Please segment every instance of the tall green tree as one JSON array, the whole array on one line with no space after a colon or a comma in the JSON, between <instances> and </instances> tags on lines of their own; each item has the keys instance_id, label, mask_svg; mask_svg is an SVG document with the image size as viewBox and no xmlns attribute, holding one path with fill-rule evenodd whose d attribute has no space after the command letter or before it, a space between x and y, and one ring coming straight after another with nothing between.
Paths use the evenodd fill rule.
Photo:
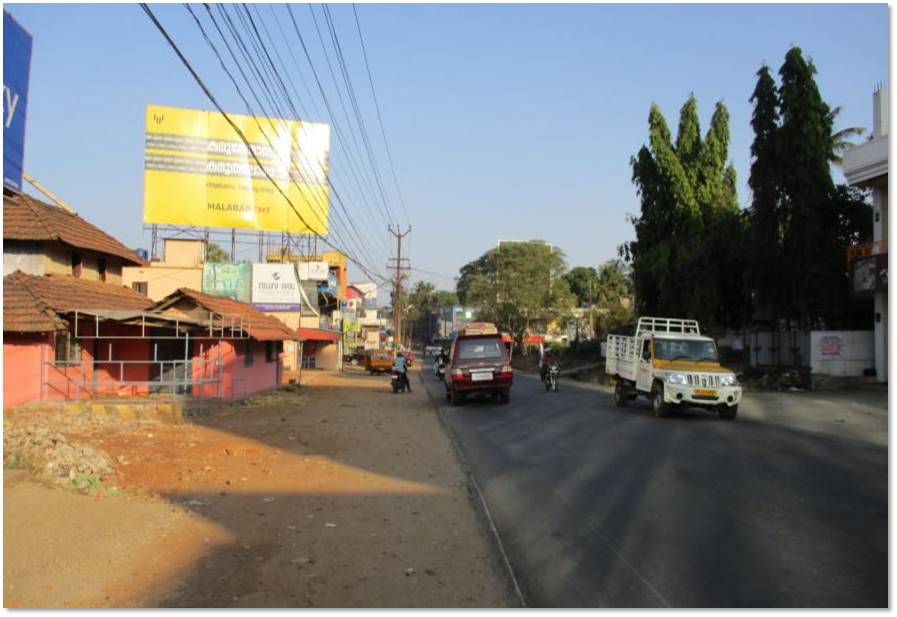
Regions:
<instances>
[{"instance_id":1,"label":"tall green tree","mask_svg":"<svg viewBox=\"0 0 897 617\"><path fill-rule=\"evenodd\" d=\"M566 262L563 252L539 241L503 243L462 267L457 287L459 298L462 303L478 307L478 317L483 320L496 323L498 327L511 333L519 345L528 328L535 323L553 320L563 320L574 306L576 299L564 277L566 270Z\"/></svg>"},{"instance_id":2,"label":"tall green tree","mask_svg":"<svg viewBox=\"0 0 897 617\"><path fill-rule=\"evenodd\" d=\"M633 220L637 240L622 247L621 254L632 264L634 289L640 313L664 316L687 316L697 318L708 324L739 322L744 312L744 289L740 276L742 255L734 253L732 247L740 245L745 230L737 198L735 169L728 158L729 134L727 109L721 102L716 105L707 133L701 138L696 99L692 93L680 110L680 120L675 146L671 143L670 131L659 108L653 104L649 113L649 140L631 160L634 182L641 201L641 214Z\"/></svg>"},{"instance_id":3,"label":"tall green tree","mask_svg":"<svg viewBox=\"0 0 897 617\"><path fill-rule=\"evenodd\" d=\"M762 66L751 101L755 104L752 122L754 134L750 183L753 194L750 222L751 234L750 244L751 264L748 284L761 315L774 322L784 318L803 327L822 327L845 323L849 316L849 296L844 261L846 247L871 237L871 209L862 191L844 186L835 186L831 174L831 164L836 164L850 143L848 138L861 134L863 129L853 126L835 132L833 124L841 108L830 108L823 99L815 81L816 68L796 46L787 52L779 73L781 84L777 88L768 68Z\"/></svg>"},{"instance_id":4,"label":"tall green tree","mask_svg":"<svg viewBox=\"0 0 897 617\"><path fill-rule=\"evenodd\" d=\"M838 226L838 216L834 196L835 187L831 176L832 130L831 110L822 98L814 78L816 70L812 62L805 59L800 48L791 47L780 70L780 106L781 124L778 130L778 162L781 175L782 211L785 222L783 237L783 263L785 274L783 297L788 316L810 326L812 321L833 317L832 300L838 297L843 277L843 255L833 232Z\"/></svg>"},{"instance_id":5,"label":"tall green tree","mask_svg":"<svg viewBox=\"0 0 897 617\"><path fill-rule=\"evenodd\" d=\"M405 314L405 319L410 328L409 332L413 339L425 342L429 342L435 334L435 314L441 309L458 303L457 296L454 291L440 290L436 289L434 285L425 281L418 281L410 290L405 297L404 301L406 309Z\"/></svg>"},{"instance_id":6,"label":"tall green tree","mask_svg":"<svg viewBox=\"0 0 897 617\"><path fill-rule=\"evenodd\" d=\"M564 277L573 293L576 297L579 306L584 306L593 303L598 285L598 273L595 268L591 267L578 266L571 269Z\"/></svg>"},{"instance_id":7,"label":"tall green tree","mask_svg":"<svg viewBox=\"0 0 897 617\"><path fill-rule=\"evenodd\" d=\"M751 232L750 247L751 257L748 276L749 285L755 295L753 306L773 320L777 320L782 312L784 282L782 266L783 260L783 228L780 183L780 173L777 157L777 134L779 121L777 88L768 66L764 65L757 73L758 79L750 101L755 103L751 122L754 133L754 138L751 148L752 157L749 182L753 197L750 219Z\"/></svg>"}]
</instances>

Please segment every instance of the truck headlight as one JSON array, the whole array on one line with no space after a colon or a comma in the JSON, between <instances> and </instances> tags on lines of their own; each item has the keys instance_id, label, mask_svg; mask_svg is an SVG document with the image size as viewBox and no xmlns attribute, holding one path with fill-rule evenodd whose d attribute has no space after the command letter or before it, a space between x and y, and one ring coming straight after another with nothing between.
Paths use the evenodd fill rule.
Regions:
<instances>
[{"instance_id":1,"label":"truck headlight","mask_svg":"<svg viewBox=\"0 0 897 617\"><path fill-rule=\"evenodd\" d=\"M687 385L687 375L680 373L667 373L667 379L668 383L676 385Z\"/></svg>"},{"instance_id":2,"label":"truck headlight","mask_svg":"<svg viewBox=\"0 0 897 617\"><path fill-rule=\"evenodd\" d=\"M728 374L730 375L725 375L721 376L720 381L720 385L723 387L733 387L738 385L737 377L733 374Z\"/></svg>"}]
</instances>

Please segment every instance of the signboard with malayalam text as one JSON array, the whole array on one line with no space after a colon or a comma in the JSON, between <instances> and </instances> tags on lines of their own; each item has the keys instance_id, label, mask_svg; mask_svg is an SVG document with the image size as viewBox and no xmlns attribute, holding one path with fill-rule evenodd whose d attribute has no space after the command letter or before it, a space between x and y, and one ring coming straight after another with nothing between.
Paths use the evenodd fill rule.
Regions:
<instances>
[{"instance_id":1,"label":"signboard with malayalam text","mask_svg":"<svg viewBox=\"0 0 897 617\"><path fill-rule=\"evenodd\" d=\"M3 11L3 120L4 126L3 149L3 186L16 191L22 190L26 114L30 75L30 65L32 49L32 37L12 16L9 12Z\"/></svg>"},{"instance_id":2,"label":"signboard with malayalam text","mask_svg":"<svg viewBox=\"0 0 897 617\"><path fill-rule=\"evenodd\" d=\"M328 229L328 183L327 178L330 141L330 125L289 120L227 114L243 134L243 138L221 113L153 105L146 107L145 130L144 199L143 222L179 225L223 227L303 233L327 234Z\"/></svg>"}]
</instances>

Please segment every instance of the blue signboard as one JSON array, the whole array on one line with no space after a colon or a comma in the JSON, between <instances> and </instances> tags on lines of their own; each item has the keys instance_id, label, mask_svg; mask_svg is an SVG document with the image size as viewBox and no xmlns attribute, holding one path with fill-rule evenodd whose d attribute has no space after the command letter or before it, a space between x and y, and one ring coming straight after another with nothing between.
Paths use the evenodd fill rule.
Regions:
<instances>
[{"instance_id":1,"label":"blue signboard","mask_svg":"<svg viewBox=\"0 0 897 617\"><path fill-rule=\"evenodd\" d=\"M32 44L32 37L12 17L10 13L3 11L3 119L4 125L3 186L21 192L24 150L26 114Z\"/></svg>"}]
</instances>

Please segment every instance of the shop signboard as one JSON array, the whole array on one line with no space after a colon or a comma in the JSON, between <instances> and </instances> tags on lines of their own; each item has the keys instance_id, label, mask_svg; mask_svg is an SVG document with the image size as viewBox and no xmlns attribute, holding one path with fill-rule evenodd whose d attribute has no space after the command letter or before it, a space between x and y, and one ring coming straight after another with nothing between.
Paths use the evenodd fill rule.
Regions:
<instances>
[{"instance_id":1,"label":"shop signboard","mask_svg":"<svg viewBox=\"0 0 897 617\"><path fill-rule=\"evenodd\" d=\"M304 261L298 263L299 279L305 281L327 281L329 276L329 265L324 261Z\"/></svg>"},{"instance_id":2,"label":"shop signboard","mask_svg":"<svg viewBox=\"0 0 897 617\"><path fill-rule=\"evenodd\" d=\"M887 277L888 263L887 254L878 254L854 259L851 276L851 292L856 296L871 295L877 292L887 292Z\"/></svg>"},{"instance_id":3,"label":"shop signboard","mask_svg":"<svg viewBox=\"0 0 897 617\"><path fill-rule=\"evenodd\" d=\"M252 271L252 304L259 310L270 312L293 312L300 311L302 301L296 269L293 264L253 264Z\"/></svg>"},{"instance_id":4,"label":"shop signboard","mask_svg":"<svg viewBox=\"0 0 897 617\"><path fill-rule=\"evenodd\" d=\"M248 262L232 263L215 263L205 262L203 266L203 276L202 291L207 294L228 297L235 300L248 303L251 301L251 288L252 264Z\"/></svg>"},{"instance_id":5,"label":"shop signboard","mask_svg":"<svg viewBox=\"0 0 897 617\"><path fill-rule=\"evenodd\" d=\"M3 143L3 186L16 191L22 191L22 184L26 115L29 90L30 66L32 51L32 37L12 16L9 12L3 11L3 120L4 124Z\"/></svg>"}]
</instances>

